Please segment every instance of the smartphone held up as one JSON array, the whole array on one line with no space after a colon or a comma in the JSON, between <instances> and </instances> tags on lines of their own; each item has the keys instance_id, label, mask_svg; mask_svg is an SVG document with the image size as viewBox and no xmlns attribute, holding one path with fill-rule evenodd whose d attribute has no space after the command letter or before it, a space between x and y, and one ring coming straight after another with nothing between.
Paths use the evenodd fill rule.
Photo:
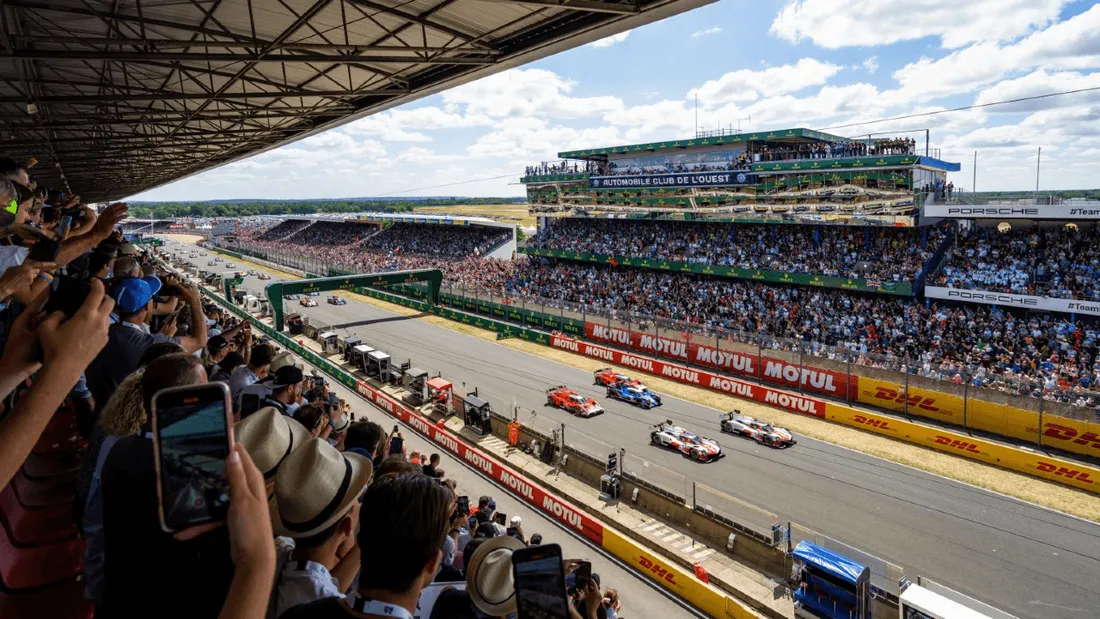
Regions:
<instances>
[{"instance_id":1,"label":"smartphone held up","mask_svg":"<svg viewBox=\"0 0 1100 619\"><path fill-rule=\"evenodd\" d=\"M173 533L204 524L224 521L228 509L230 493L225 468L226 459L233 449L232 421L229 389L223 382L163 389L154 395L151 408L161 527L167 532Z\"/></svg>"},{"instance_id":2,"label":"smartphone held up","mask_svg":"<svg viewBox=\"0 0 1100 619\"><path fill-rule=\"evenodd\" d=\"M555 543L518 549L512 554L513 576L515 585L518 619L567 619L569 615L569 601L567 595L563 561L561 548Z\"/></svg>"}]
</instances>

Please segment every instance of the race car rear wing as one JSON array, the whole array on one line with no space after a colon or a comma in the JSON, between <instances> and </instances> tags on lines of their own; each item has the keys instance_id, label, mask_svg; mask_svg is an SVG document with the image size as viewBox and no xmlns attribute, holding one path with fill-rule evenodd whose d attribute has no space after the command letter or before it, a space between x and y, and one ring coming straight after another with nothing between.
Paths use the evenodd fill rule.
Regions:
<instances>
[{"instance_id":1,"label":"race car rear wing","mask_svg":"<svg viewBox=\"0 0 1100 619\"><path fill-rule=\"evenodd\" d=\"M604 367L593 371L594 375L597 375L604 372L610 371L613 369L609 367Z\"/></svg>"},{"instance_id":2,"label":"race car rear wing","mask_svg":"<svg viewBox=\"0 0 1100 619\"><path fill-rule=\"evenodd\" d=\"M546 390L546 393L552 393L562 389L568 389L568 385L560 385L553 387Z\"/></svg>"}]
</instances>

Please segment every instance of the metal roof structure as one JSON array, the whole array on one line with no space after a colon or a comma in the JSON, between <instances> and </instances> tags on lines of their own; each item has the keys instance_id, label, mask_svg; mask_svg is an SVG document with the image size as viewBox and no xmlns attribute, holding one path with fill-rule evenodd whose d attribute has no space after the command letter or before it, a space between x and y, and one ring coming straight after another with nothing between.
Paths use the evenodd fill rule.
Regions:
<instances>
[{"instance_id":1,"label":"metal roof structure","mask_svg":"<svg viewBox=\"0 0 1100 619\"><path fill-rule=\"evenodd\" d=\"M3 0L0 6L0 153L22 161L34 155L40 162L31 172L42 186L71 189L88 202L117 199L245 157L472 80L713 2L709 0L218 0Z\"/></svg>"}]
</instances>

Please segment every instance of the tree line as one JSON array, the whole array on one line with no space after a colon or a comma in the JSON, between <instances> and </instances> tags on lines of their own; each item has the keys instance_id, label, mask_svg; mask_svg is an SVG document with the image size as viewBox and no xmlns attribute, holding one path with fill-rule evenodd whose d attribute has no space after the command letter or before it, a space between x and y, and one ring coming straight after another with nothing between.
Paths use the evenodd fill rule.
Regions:
<instances>
[{"instance_id":1,"label":"tree line","mask_svg":"<svg viewBox=\"0 0 1100 619\"><path fill-rule=\"evenodd\" d=\"M481 198L444 197L438 198L325 199L309 200L234 200L191 202L129 202L131 216L138 218L169 218L192 217L198 218L255 216L260 215L303 215L323 213L393 212L412 212L416 207L506 204L525 203L525 198Z\"/></svg>"}]
</instances>

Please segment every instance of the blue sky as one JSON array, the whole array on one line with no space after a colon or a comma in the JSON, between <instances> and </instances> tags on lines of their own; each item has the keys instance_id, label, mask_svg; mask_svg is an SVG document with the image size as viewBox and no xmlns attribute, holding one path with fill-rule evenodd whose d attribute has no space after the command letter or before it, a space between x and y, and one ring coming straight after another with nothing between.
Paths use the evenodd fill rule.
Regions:
<instances>
[{"instance_id":1,"label":"blue sky","mask_svg":"<svg viewBox=\"0 0 1100 619\"><path fill-rule=\"evenodd\" d=\"M723 1L453 89L242 161L134 196L134 200L200 200L224 198L288 198L405 195L515 196L524 192L516 182L525 165L552 159L558 151L692 136L698 94L699 124L706 128L731 125L754 131L795 127L821 128L1076 89L1100 87L1100 3L1064 0L800 0L770 2ZM843 135L931 130L931 148L940 148L943 158L964 164L952 180L970 189L974 151L978 151L978 190L1033 189L1037 147L1043 147L1041 187L1048 189L1100 187L1100 89L1066 97L832 130Z\"/></svg>"}]
</instances>

